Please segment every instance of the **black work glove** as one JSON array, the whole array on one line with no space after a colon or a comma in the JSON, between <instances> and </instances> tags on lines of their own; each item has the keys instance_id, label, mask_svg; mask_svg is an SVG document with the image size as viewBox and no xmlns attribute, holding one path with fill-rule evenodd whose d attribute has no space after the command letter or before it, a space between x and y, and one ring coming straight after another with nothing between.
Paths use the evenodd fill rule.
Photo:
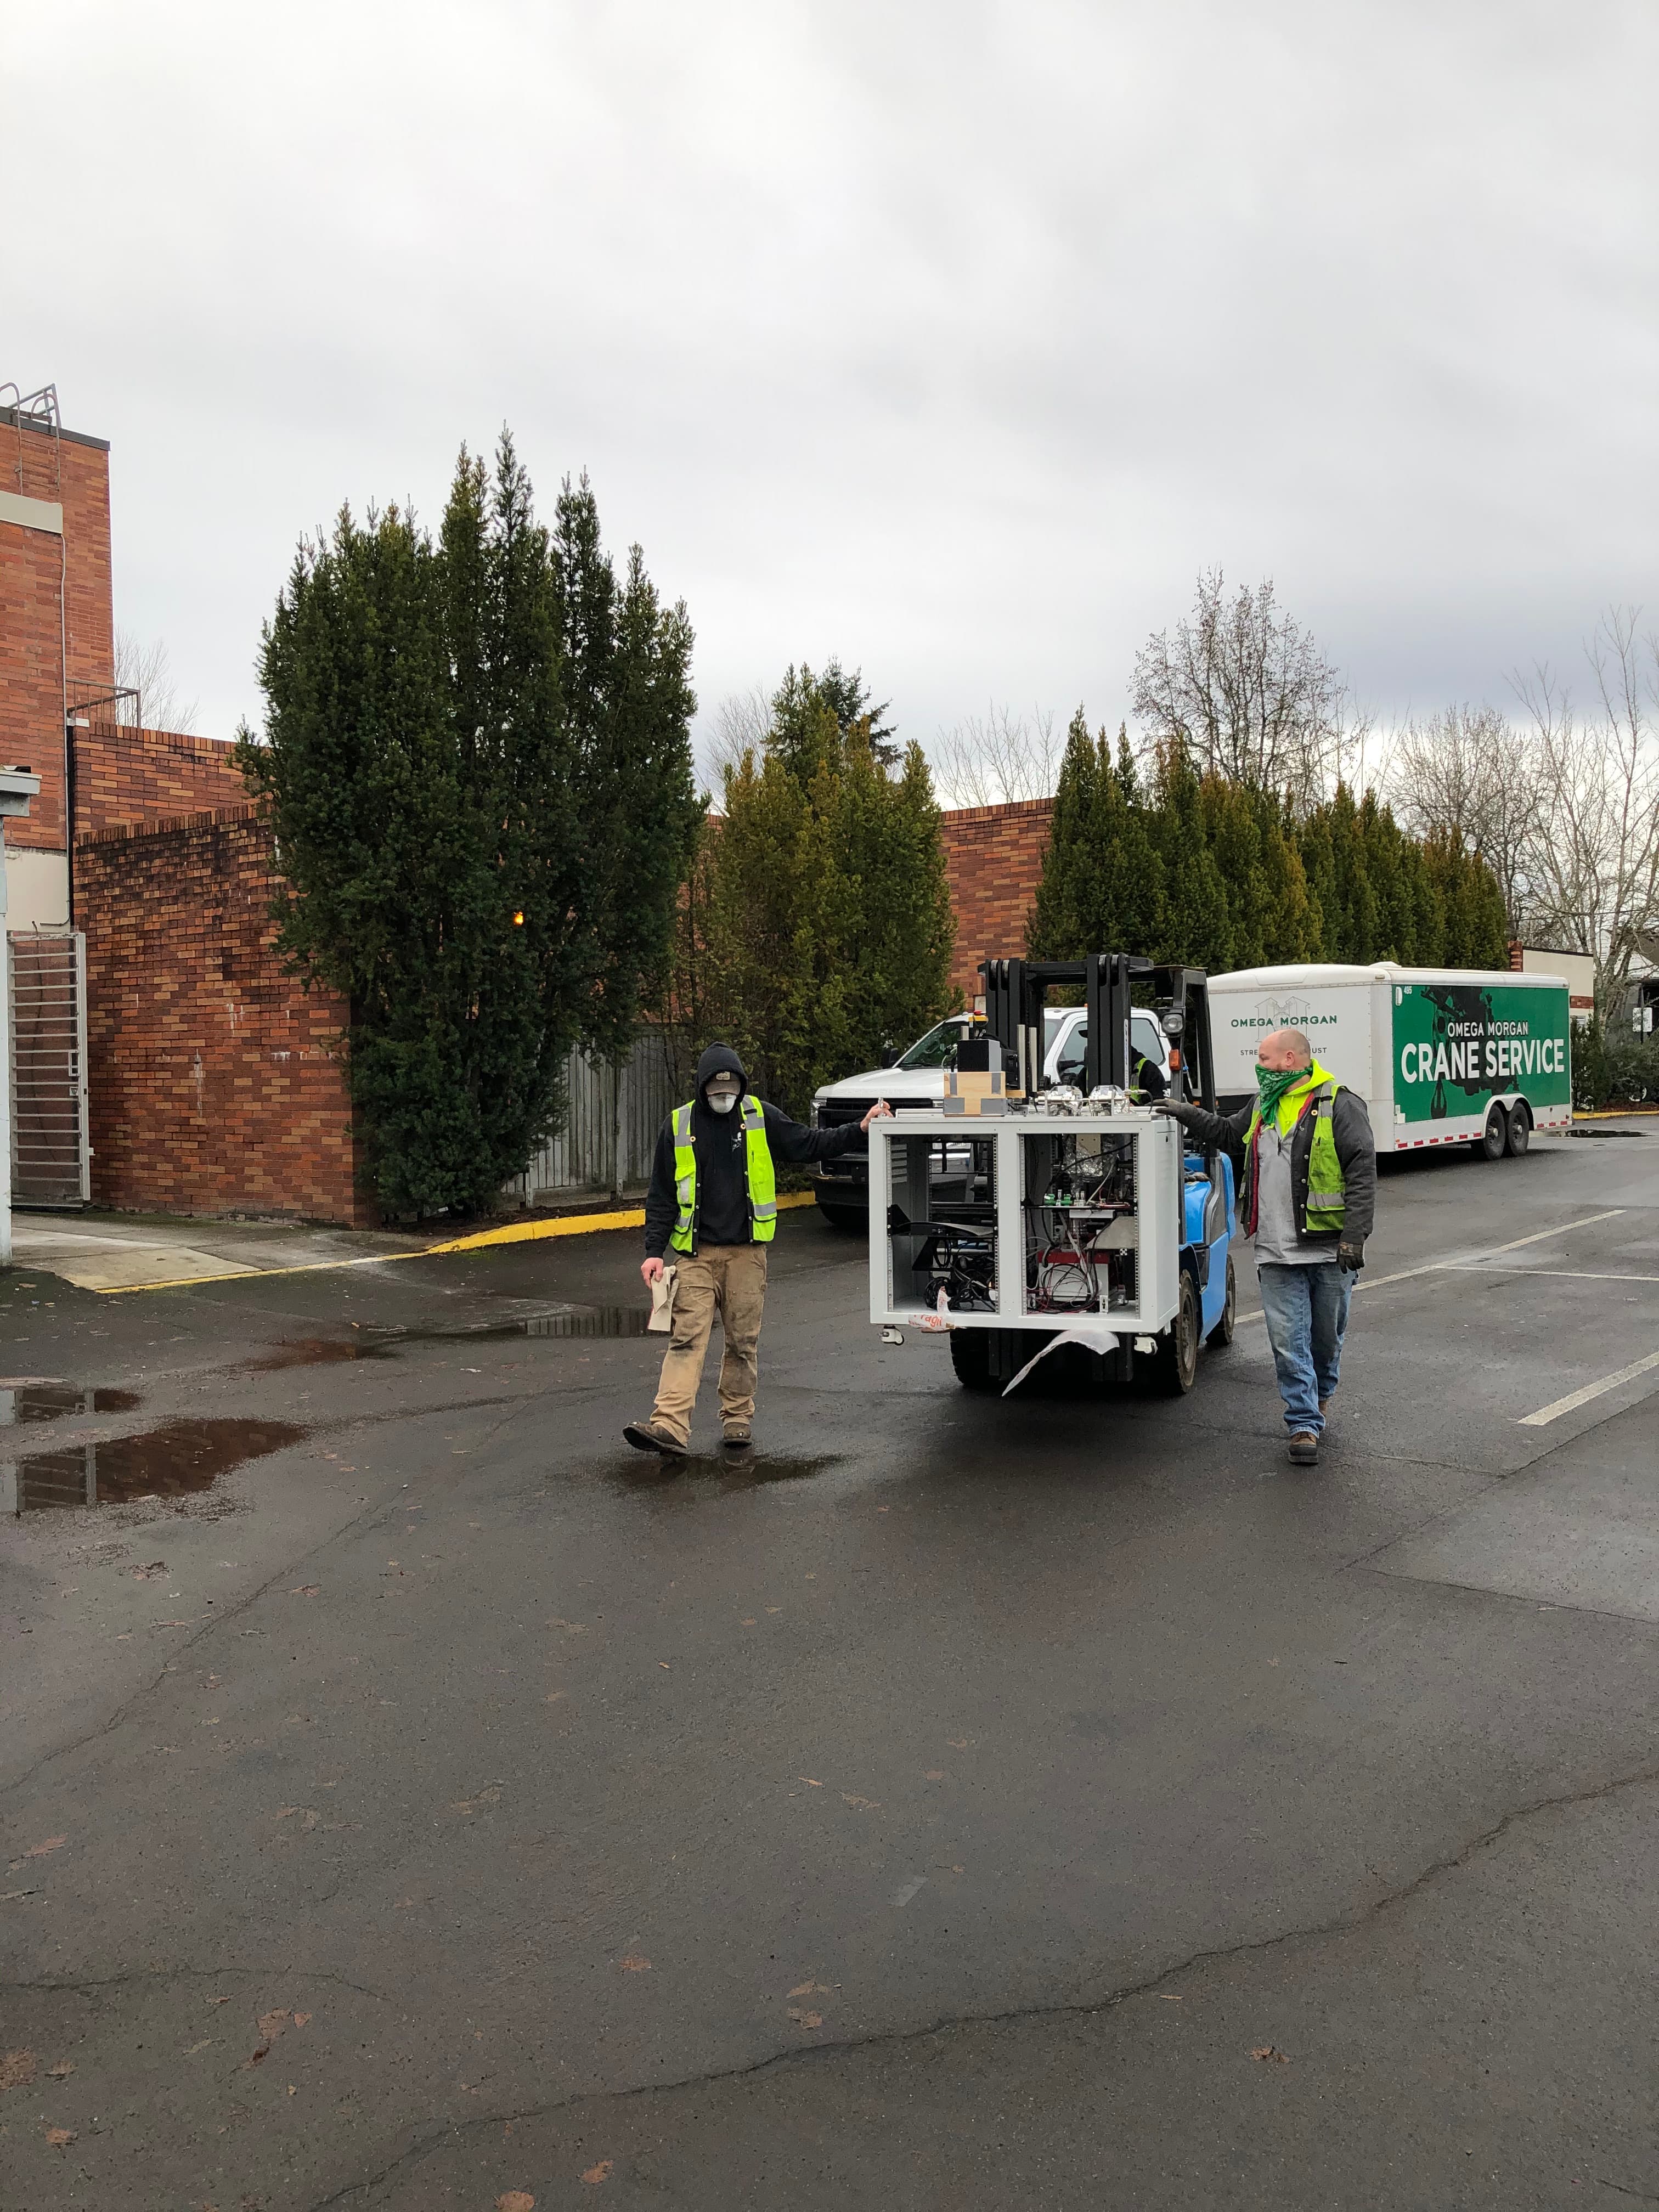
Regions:
<instances>
[{"instance_id":1,"label":"black work glove","mask_svg":"<svg viewBox=\"0 0 1659 2212\"><path fill-rule=\"evenodd\" d=\"M1170 1115L1186 1126L1191 1126L1200 1109L1183 1102L1164 1099L1152 1102L1150 1110L1154 1113Z\"/></svg>"},{"instance_id":2,"label":"black work glove","mask_svg":"<svg viewBox=\"0 0 1659 2212\"><path fill-rule=\"evenodd\" d=\"M1337 1263L1342 1272L1358 1273L1364 1267L1364 1238L1345 1237L1339 1240L1336 1249Z\"/></svg>"}]
</instances>

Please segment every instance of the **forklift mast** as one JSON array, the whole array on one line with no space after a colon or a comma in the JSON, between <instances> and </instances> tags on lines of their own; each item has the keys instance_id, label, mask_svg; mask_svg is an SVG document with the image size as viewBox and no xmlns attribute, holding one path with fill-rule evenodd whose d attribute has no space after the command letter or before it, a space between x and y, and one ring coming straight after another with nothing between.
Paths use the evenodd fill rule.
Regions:
<instances>
[{"instance_id":1,"label":"forklift mast","mask_svg":"<svg viewBox=\"0 0 1659 2212\"><path fill-rule=\"evenodd\" d=\"M1158 964L1139 955L1103 952L1072 961L1032 961L1021 958L988 959L981 963L988 1029L1002 1049L1006 1093L1029 1100L1042 1087L1045 1000L1049 988L1082 989L1089 1021L1085 1063L1085 1093L1106 1085L1126 1091L1131 1087L1130 1023L1135 989L1146 991L1180 1058L1186 1097L1212 1112L1216 1107L1206 973L1198 969Z\"/></svg>"}]
</instances>

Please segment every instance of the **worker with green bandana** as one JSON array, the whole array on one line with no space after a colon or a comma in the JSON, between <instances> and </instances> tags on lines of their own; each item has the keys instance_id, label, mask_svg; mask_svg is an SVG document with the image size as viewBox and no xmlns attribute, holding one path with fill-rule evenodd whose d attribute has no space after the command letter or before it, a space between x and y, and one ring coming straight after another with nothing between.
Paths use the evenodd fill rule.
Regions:
<instances>
[{"instance_id":1,"label":"worker with green bandana","mask_svg":"<svg viewBox=\"0 0 1659 2212\"><path fill-rule=\"evenodd\" d=\"M1244 1235L1254 1237L1263 1307L1294 1464L1314 1466L1331 1401L1336 1393L1350 1300L1375 1212L1375 1146L1364 1103L1319 1065L1303 1031L1282 1028L1263 1036L1257 1051L1257 1100L1231 1115L1212 1115L1194 1105L1169 1102L1152 1109L1170 1114L1203 1143L1229 1150L1240 1170L1240 1221Z\"/></svg>"}]
</instances>

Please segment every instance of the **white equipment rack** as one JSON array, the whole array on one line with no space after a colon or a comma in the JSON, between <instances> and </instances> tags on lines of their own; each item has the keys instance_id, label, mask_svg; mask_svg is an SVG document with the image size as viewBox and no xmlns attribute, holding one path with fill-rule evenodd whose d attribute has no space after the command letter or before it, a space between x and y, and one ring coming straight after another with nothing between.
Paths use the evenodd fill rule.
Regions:
<instances>
[{"instance_id":1,"label":"white equipment rack","mask_svg":"<svg viewBox=\"0 0 1659 2212\"><path fill-rule=\"evenodd\" d=\"M981 1116L908 1111L870 1124L870 1320L878 1326L1044 1331L1075 1329L1101 1340L1151 1338L1167 1328L1176 1312L1183 1226L1183 1137L1171 1118L1133 1107L1121 1110L1051 1114L1032 1109ZM1068 1141L1073 1152L1092 1144L1123 1163L1117 1178L1129 1196L1109 1207L1111 1247L1134 1254L1132 1291L1089 1310L1038 1304L1042 1294L1028 1282L1030 1255L1042 1245L1042 1200ZM986 1292L989 1304L959 1307L950 1297L942 1313L913 1265L929 1233L890 1234L890 1208L896 1205L912 1223L975 1225L994 1246L994 1279ZM1097 1209L1091 1226L1102 1229Z\"/></svg>"}]
</instances>

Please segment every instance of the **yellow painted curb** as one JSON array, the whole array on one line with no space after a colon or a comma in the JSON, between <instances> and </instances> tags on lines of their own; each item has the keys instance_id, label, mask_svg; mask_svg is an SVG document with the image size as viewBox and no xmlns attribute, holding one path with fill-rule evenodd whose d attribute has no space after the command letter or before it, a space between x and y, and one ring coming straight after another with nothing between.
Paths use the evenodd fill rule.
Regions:
<instances>
[{"instance_id":1,"label":"yellow painted curb","mask_svg":"<svg viewBox=\"0 0 1659 2212\"><path fill-rule=\"evenodd\" d=\"M1659 1107L1641 1105L1624 1109L1575 1110L1572 1116L1573 1122L1653 1116L1659 1114Z\"/></svg>"},{"instance_id":2,"label":"yellow painted curb","mask_svg":"<svg viewBox=\"0 0 1659 2212\"><path fill-rule=\"evenodd\" d=\"M149 1291L396 1263L417 1258L465 1252L547 1238L643 1227L643 1207L608 1212L551 1218L514 1224L410 1251L376 1254L277 1268L235 1267L219 1273L100 1288L95 1295L117 1296ZM816 1194L806 1192L782 1194L775 1200L780 1210L813 1205Z\"/></svg>"},{"instance_id":3,"label":"yellow painted curb","mask_svg":"<svg viewBox=\"0 0 1659 2212\"><path fill-rule=\"evenodd\" d=\"M611 1212L557 1217L509 1224L426 1248L426 1254L457 1253L552 1237L643 1227L645 1218L643 1207ZM809 1192L782 1194L775 1201L780 1210L814 1204L815 1194Z\"/></svg>"}]
</instances>

